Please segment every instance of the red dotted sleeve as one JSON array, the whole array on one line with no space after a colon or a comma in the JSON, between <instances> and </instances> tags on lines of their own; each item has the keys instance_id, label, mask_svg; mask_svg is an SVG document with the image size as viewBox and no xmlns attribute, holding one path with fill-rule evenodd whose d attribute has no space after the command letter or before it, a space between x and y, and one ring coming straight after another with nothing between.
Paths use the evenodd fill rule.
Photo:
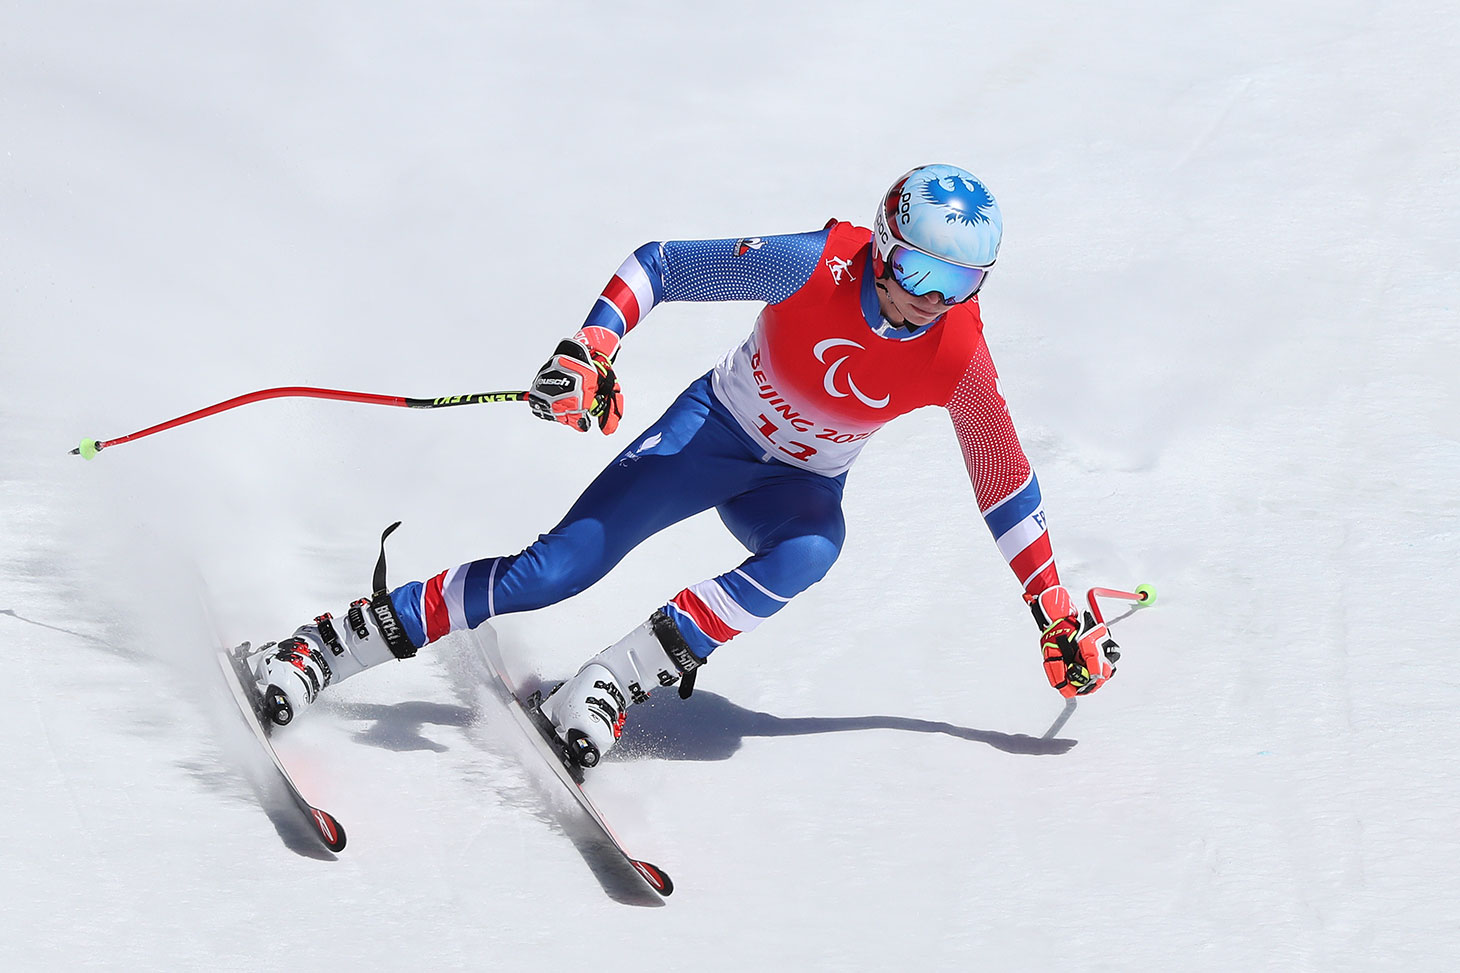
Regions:
<instances>
[{"instance_id":1,"label":"red dotted sleeve","mask_svg":"<svg viewBox=\"0 0 1460 973\"><path fill-rule=\"evenodd\" d=\"M962 450L978 505L999 548L1027 593L1034 594L1060 582L1047 531L1038 483L1020 443L999 388L997 373L985 342L980 340L946 405Z\"/></svg>"}]
</instances>

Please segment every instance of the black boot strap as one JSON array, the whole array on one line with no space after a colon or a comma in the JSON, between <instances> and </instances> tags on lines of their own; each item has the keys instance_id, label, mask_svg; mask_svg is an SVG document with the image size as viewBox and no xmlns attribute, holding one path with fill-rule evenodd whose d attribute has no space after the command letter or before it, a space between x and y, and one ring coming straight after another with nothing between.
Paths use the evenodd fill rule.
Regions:
<instances>
[{"instance_id":1,"label":"black boot strap","mask_svg":"<svg viewBox=\"0 0 1460 973\"><path fill-rule=\"evenodd\" d=\"M697 669L708 661L695 654L671 617L660 608L652 614L650 621L653 634L671 660L676 664L682 676L679 688L679 694L682 699L688 699L693 691Z\"/></svg>"},{"instance_id":2,"label":"black boot strap","mask_svg":"<svg viewBox=\"0 0 1460 973\"><path fill-rule=\"evenodd\" d=\"M389 593L386 589L387 567L385 548L385 541L402 523L397 521L386 528L381 536L380 554L375 568L372 587L373 593L369 605L369 610L390 650L399 659L407 659L416 656L417 647L411 642L394 610Z\"/></svg>"},{"instance_id":3,"label":"black boot strap","mask_svg":"<svg viewBox=\"0 0 1460 973\"><path fill-rule=\"evenodd\" d=\"M369 610L393 655L399 659L409 659L417 654L418 649L410 640L396 614L388 592L380 591L371 599Z\"/></svg>"},{"instance_id":4,"label":"black boot strap","mask_svg":"<svg viewBox=\"0 0 1460 973\"><path fill-rule=\"evenodd\" d=\"M397 521L386 528L381 536L380 551L373 577L372 592L378 595L386 589L386 568L385 541L402 523Z\"/></svg>"}]
</instances>

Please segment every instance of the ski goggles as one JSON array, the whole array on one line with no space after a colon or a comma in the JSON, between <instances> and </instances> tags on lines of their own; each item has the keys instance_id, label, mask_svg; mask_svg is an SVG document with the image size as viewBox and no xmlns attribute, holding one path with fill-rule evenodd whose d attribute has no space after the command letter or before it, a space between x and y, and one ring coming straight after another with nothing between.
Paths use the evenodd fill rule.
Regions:
<instances>
[{"instance_id":1,"label":"ski goggles","mask_svg":"<svg viewBox=\"0 0 1460 973\"><path fill-rule=\"evenodd\" d=\"M968 300L978 292L991 267L971 267L955 264L899 243L892 246L886 261L894 280L912 296L922 296L934 292L942 293L944 305L956 305Z\"/></svg>"}]
</instances>

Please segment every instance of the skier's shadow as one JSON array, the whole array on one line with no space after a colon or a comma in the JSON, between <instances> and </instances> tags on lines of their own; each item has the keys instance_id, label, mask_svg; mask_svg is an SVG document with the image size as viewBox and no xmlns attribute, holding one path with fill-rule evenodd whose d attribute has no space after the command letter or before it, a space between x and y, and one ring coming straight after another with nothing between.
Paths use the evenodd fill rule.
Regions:
<instances>
[{"instance_id":1,"label":"skier's shadow","mask_svg":"<svg viewBox=\"0 0 1460 973\"><path fill-rule=\"evenodd\" d=\"M746 737L769 737L884 729L944 735L986 745L1007 753L1031 755L1057 755L1069 752L1079 741L1065 738L1045 738L964 727L944 722L892 716L784 718L742 707L716 694L697 689L688 701L680 700L674 690L661 690L632 709L620 743L607 759L651 759L713 761L728 759L741 748Z\"/></svg>"},{"instance_id":2,"label":"skier's shadow","mask_svg":"<svg viewBox=\"0 0 1460 973\"><path fill-rule=\"evenodd\" d=\"M406 701L393 704L340 704L336 707L342 716L369 724L354 734L355 741L383 749L400 752L422 750L445 752L451 748L427 737L422 731L426 725L464 727L471 725L477 714L469 707L423 701Z\"/></svg>"}]
</instances>

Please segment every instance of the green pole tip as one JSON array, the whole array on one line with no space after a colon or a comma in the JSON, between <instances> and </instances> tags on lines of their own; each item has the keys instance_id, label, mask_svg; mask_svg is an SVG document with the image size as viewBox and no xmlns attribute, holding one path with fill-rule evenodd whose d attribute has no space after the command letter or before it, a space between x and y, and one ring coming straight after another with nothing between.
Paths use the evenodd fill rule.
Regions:
<instances>
[{"instance_id":1,"label":"green pole tip","mask_svg":"<svg viewBox=\"0 0 1460 973\"><path fill-rule=\"evenodd\" d=\"M98 442L93 439L83 439L78 447L73 453L77 453L87 460L93 459L97 455L100 450Z\"/></svg>"},{"instance_id":2,"label":"green pole tip","mask_svg":"<svg viewBox=\"0 0 1460 973\"><path fill-rule=\"evenodd\" d=\"M1140 598L1140 603L1144 605L1150 605L1155 603L1156 599L1156 591L1151 585L1142 584L1135 587L1135 592Z\"/></svg>"}]
</instances>

